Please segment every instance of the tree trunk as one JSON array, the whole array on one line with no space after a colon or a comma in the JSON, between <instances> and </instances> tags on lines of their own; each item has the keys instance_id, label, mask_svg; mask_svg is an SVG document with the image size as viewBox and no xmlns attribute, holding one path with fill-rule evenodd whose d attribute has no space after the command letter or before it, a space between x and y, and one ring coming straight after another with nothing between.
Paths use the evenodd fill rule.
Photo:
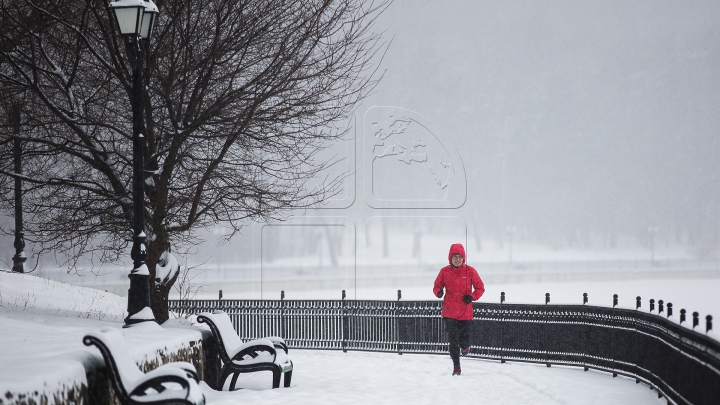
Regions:
<instances>
[{"instance_id":1,"label":"tree trunk","mask_svg":"<svg viewBox=\"0 0 720 405\"><path fill-rule=\"evenodd\" d=\"M150 280L151 288L151 308L158 324L162 324L169 319L169 306L168 302L169 293L178 276L178 273L174 273L176 274L170 279L168 283L164 284L153 279Z\"/></svg>"},{"instance_id":2,"label":"tree trunk","mask_svg":"<svg viewBox=\"0 0 720 405\"><path fill-rule=\"evenodd\" d=\"M163 252L170 251L170 245L167 233L163 230L159 230L155 235L155 239L148 244L148 255L146 263L150 272L150 277L149 281L151 308L158 324L162 324L169 319L169 314L168 297L171 290L178 277L177 269L173 269L168 280L161 280L156 278L157 272L157 265Z\"/></svg>"}]
</instances>

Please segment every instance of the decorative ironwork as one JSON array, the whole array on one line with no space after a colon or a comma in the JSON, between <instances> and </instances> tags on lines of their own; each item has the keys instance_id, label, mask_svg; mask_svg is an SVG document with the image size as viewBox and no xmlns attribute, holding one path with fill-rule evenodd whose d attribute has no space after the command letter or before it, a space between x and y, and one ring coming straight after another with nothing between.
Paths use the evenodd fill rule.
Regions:
<instances>
[{"instance_id":1,"label":"decorative ironwork","mask_svg":"<svg viewBox=\"0 0 720 405\"><path fill-rule=\"evenodd\" d=\"M720 398L720 342L661 316L633 310L582 305L540 305L475 303L470 357L500 360L566 365L595 369L636 378L636 382L645 382L674 404L712 404ZM191 314L220 309L228 313L239 336L244 339L252 339L278 334L293 348L447 354L447 342L441 316L441 301L303 300L194 300L184 301L172 300L169 309L179 314ZM707 329L712 328L711 319L706 324Z\"/></svg>"}]
</instances>

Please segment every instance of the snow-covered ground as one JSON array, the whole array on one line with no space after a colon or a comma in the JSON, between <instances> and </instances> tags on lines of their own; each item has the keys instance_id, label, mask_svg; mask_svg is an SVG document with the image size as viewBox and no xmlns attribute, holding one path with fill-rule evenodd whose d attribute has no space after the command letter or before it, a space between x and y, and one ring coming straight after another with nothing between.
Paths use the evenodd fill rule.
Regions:
<instances>
[{"instance_id":1,"label":"snow-covered ground","mask_svg":"<svg viewBox=\"0 0 720 405\"><path fill-rule=\"evenodd\" d=\"M267 390L270 376L259 373L244 379L244 385L252 390L207 395L210 404L222 405L239 404L329 404L484 404L488 405L565 404L580 405L584 404L607 405L629 404L638 405L666 405L666 400L657 398L657 392L642 384L636 385L634 380L621 377L613 378L611 374L594 371L583 372L581 368L572 368L516 363L504 363L472 359L461 359L462 376L451 376L452 363L448 356L411 354L402 355L381 353L291 350L290 354L294 364L293 383L290 389Z\"/></svg>"},{"instance_id":2,"label":"snow-covered ground","mask_svg":"<svg viewBox=\"0 0 720 405\"><path fill-rule=\"evenodd\" d=\"M290 389L270 390L270 374L263 372L243 376L240 384L248 389L230 393L218 393L206 388L209 404L298 403L330 404L427 404L473 402L489 404L665 404L645 384L636 385L634 380L595 371L584 372L579 368L498 362L473 359L462 359L463 376L451 377L451 362L449 356L328 351L290 350L294 364L293 383ZM100 361L99 351L82 345L81 339L87 331L108 326L121 329L127 299L97 290L69 285L32 276L0 272L0 392L26 392L39 389L52 393L60 387L85 382L84 363ZM719 280L665 280L634 282L524 284L489 286L483 301L496 302L501 290L506 292L509 302L543 302L545 292L552 293L552 303L578 303L584 291L589 293L591 303L601 305L611 302L612 293L619 293L621 305L631 307L635 295L642 295L645 309L649 298L673 300L677 311L682 307L706 312L718 306L714 292L720 288ZM132 349L130 356L136 360L151 359L163 348L171 348L198 337L199 332L182 328L149 326L122 330ZM428 288L403 290L403 299L428 299ZM325 292L289 292L289 298L339 298L322 296ZM396 291L377 289L372 293L374 299L395 299Z\"/></svg>"}]
</instances>

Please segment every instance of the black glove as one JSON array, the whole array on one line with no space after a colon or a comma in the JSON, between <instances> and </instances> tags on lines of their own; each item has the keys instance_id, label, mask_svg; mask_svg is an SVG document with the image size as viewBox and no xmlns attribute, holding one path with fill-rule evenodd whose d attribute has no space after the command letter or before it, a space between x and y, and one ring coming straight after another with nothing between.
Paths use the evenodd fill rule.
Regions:
<instances>
[{"instance_id":1,"label":"black glove","mask_svg":"<svg viewBox=\"0 0 720 405\"><path fill-rule=\"evenodd\" d=\"M444 290L440 289L442 290L439 290L436 296L438 297L436 298L442 298L444 294Z\"/></svg>"},{"instance_id":2,"label":"black glove","mask_svg":"<svg viewBox=\"0 0 720 405\"><path fill-rule=\"evenodd\" d=\"M467 304L471 303L473 301L473 297L470 295L464 295L463 297L463 301Z\"/></svg>"}]
</instances>

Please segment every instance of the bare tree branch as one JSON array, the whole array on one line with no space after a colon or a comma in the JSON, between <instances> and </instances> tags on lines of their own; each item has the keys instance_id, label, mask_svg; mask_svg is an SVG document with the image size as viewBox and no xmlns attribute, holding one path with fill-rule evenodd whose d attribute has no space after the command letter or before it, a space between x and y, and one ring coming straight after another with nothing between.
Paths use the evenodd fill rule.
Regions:
<instances>
[{"instance_id":1,"label":"bare tree branch","mask_svg":"<svg viewBox=\"0 0 720 405\"><path fill-rule=\"evenodd\" d=\"M343 124L379 80L376 63L383 45L380 35L372 31L373 21L388 4L353 0L157 0L161 13L145 59L145 162L148 257L155 315L159 320L168 315L161 305L172 285L154 285L155 266L162 252L193 242L195 231L221 222L236 233L247 219L262 220L281 218L288 209L318 206L339 192L344 175L327 177L328 169L339 161L320 159L318 152L343 139L348 130ZM33 169L24 174L28 233L46 249L55 249L69 259L70 268L84 255L99 253L102 260L114 260L124 254L132 235L131 73L124 52L124 44L113 31L104 1L0 0L0 83L24 87L33 96L22 137L28 148L23 160ZM10 179L13 171L1 160L7 149L0 150L0 173ZM10 210L11 202L4 193L0 208ZM7 133L0 129L0 143Z\"/></svg>"}]
</instances>

